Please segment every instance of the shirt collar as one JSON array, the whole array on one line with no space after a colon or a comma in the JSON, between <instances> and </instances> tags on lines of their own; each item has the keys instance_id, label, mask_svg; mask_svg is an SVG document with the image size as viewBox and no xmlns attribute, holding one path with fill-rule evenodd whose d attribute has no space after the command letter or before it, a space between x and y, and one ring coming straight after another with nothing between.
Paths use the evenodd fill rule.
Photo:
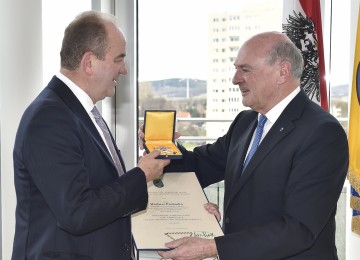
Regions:
<instances>
[{"instance_id":1,"label":"shirt collar","mask_svg":"<svg viewBox=\"0 0 360 260\"><path fill-rule=\"evenodd\" d=\"M295 97L300 91L300 87L297 87L296 89L292 91L289 95L276 105L270 110L265 114L269 122L270 120L271 125L273 125L287 106Z\"/></svg>"},{"instance_id":2,"label":"shirt collar","mask_svg":"<svg viewBox=\"0 0 360 260\"><path fill-rule=\"evenodd\" d=\"M63 83L65 83L77 98L84 108L88 113L89 114L91 114L91 110L93 109L94 105L93 101L91 99L85 91L84 91L72 81L70 79L60 72L59 71L56 75L56 77L60 79Z\"/></svg>"}]
</instances>

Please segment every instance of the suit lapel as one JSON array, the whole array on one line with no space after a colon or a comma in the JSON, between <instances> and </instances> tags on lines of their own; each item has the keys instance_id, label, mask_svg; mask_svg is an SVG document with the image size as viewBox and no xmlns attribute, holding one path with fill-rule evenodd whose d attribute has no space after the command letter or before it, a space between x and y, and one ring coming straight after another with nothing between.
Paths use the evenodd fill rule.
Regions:
<instances>
[{"instance_id":1,"label":"suit lapel","mask_svg":"<svg viewBox=\"0 0 360 260\"><path fill-rule=\"evenodd\" d=\"M255 130L257 125L256 116L255 119L250 123L251 127L247 128L241 138L239 138L239 142L236 148L232 153L237 155L238 160L234 160L230 163L234 164L230 170L229 179L228 177L229 182L228 183L231 185L228 185L229 190L233 189L232 188L231 184L232 185L236 186L240 178L243 166L243 162L244 162L248 147L252 138L253 133Z\"/></svg>"},{"instance_id":2,"label":"suit lapel","mask_svg":"<svg viewBox=\"0 0 360 260\"><path fill-rule=\"evenodd\" d=\"M224 208L226 209L230 201L230 197L238 190L239 181L241 177L241 174L244 162L248 147L251 141L254 130L255 131L257 124L257 114L259 113L249 111L249 118L245 117L243 120L239 121L239 128L236 128L231 135L235 140L231 142L237 142L236 147L230 151L230 154L237 156L231 158L228 162L225 179L226 181L226 187L224 196ZM250 126L243 129L241 127L246 125Z\"/></svg>"},{"instance_id":3,"label":"suit lapel","mask_svg":"<svg viewBox=\"0 0 360 260\"><path fill-rule=\"evenodd\" d=\"M103 153L104 155L114 166L116 168L109 152L100 135L98 131L94 125L88 114L80 102L69 88L61 80L54 76L50 82L48 88L52 89L74 113L78 118L85 126L85 128L89 133L92 137L94 141L99 148Z\"/></svg>"},{"instance_id":4,"label":"suit lapel","mask_svg":"<svg viewBox=\"0 0 360 260\"><path fill-rule=\"evenodd\" d=\"M232 199L242 188L251 177L255 174L257 174L256 169L263 161L266 157L277 144L290 133L295 129L294 121L301 117L301 113L309 100L305 94L301 91L289 104L272 127L261 143L256 152L242 174L240 173L234 173L237 174L241 174L241 176L238 181L239 182L234 183L225 206L225 211L230 203ZM246 136L246 140L247 146L244 146L245 155L248 148L254 130L247 132ZM244 159L245 156L241 158Z\"/></svg>"},{"instance_id":5,"label":"suit lapel","mask_svg":"<svg viewBox=\"0 0 360 260\"><path fill-rule=\"evenodd\" d=\"M242 184L251 176L253 172L266 156L267 154L271 152L272 148L279 142L289 133L294 129L294 124L291 122L283 122L281 123L277 121L270 130L264 139L261 143L256 152L245 169L240 180L240 184Z\"/></svg>"}]
</instances>

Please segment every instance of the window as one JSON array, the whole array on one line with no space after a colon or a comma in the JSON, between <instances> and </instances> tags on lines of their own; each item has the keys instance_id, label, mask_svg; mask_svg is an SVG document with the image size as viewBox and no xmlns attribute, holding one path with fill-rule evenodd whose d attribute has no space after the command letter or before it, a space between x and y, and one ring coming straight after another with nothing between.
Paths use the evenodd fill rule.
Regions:
<instances>
[{"instance_id":1,"label":"window","mask_svg":"<svg viewBox=\"0 0 360 260\"><path fill-rule=\"evenodd\" d=\"M180 141L189 149L201 144L214 141L218 137L226 133L232 119L244 108L241 103L241 95L237 87L232 86L233 68L233 62L242 43L253 34L267 30L281 30L282 14L282 0L248 0L244 1L220 0L213 1L199 0L138 0L138 85L139 100L138 115L142 122L145 109L176 109L179 116L185 112L190 113L190 118L178 118L177 127L182 136ZM209 200L221 205L223 184L219 183L205 189ZM230 88L234 88L232 92L224 91ZM255 7L256 14L252 13Z\"/></svg>"},{"instance_id":2,"label":"window","mask_svg":"<svg viewBox=\"0 0 360 260\"><path fill-rule=\"evenodd\" d=\"M282 12L282 0L251 0L239 2L219 0L210 2L202 0L138 0L138 29L139 41L138 45L139 63L139 117L143 117L144 109L150 109L143 104L152 104L152 108L162 109L169 108L175 109L179 112L190 112L191 118L202 116L205 120L201 123L196 121L199 131L190 131L197 136L203 134L211 139L217 137L227 130L231 120L237 115L237 109L230 110L230 105L225 102L231 95L236 94L240 101L240 92L228 93L223 90L234 85L231 83L234 71L233 64L239 48L243 42L253 34L266 30L281 30ZM215 119L219 117L228 121L219 123L206 122L206 119ZM190 143L185 140L185 144L192 146L205 142ZM187 137L187 130L183 129L182 137ZM212 111L234 111L225 113L217 113ZM220 85L222 89L220 96L217 91ZM223 102L209 102L217 99ZM251 25L251 31L247 32L247 28ZM218 75L217 71L221 71L221 79ZM247 18L242 22L241 17ZM240 102L239 107L244 110ZM204 104L203 108L198 104Z\"/></svg>"},{"instance_id":3,"label":"window","mask_svg":"<svg viewBox=\"0 0 360 260\"><path fill-rule=\"evenodd\" d=\"M348 126L348 109L349 89L351 89L352 72L350 70L354 61L350 56L350 9L351 1L331 0L333 1L326 1L327 5L325 5L325 14L323 18L324 50L325 54L326 78L328 86L329 110L340 122L346 131Z\"/></svg>"}]
</instances>

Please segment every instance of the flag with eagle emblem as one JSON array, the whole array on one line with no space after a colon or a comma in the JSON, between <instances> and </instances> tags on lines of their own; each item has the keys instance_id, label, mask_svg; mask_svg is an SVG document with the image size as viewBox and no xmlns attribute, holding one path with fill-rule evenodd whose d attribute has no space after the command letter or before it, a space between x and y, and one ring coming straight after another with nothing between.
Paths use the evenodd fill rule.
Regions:
<instances>
[{"instance_id":1,"label":"flag with eagle emblem","mask_svg":"<svg viewBox=\"0 0 360 260\"><path fill-rule=\"evenodd\" d=\"M349 149L350 157L348 178L351 185L351 190L350 205L353 210L352 225L352 231L360 235L360 199L359 195L360 191L360 119L360 66L360 20L358 17L356 40L354 60L353 74L351 94L350 104L349 127L348 133ZM359 13L360 11L360 4L359 6Z\"/></svg>"},{"instance_id":2,"label":"flag with eagle emblem","mask_svg":"<svg viewBox=\"0 0 360 260\"><path fill-rule=\"evenodd\" d=\"M322 28L321 17L320 0L284 0L283 3L283 23L282 27L284 32L294 43L301 51L304 59L304 70L301 79L301 87L310 99L328 111L327 89L326 85L325 74L324 51L323 47Z\"/></svg>"}]
</instances>

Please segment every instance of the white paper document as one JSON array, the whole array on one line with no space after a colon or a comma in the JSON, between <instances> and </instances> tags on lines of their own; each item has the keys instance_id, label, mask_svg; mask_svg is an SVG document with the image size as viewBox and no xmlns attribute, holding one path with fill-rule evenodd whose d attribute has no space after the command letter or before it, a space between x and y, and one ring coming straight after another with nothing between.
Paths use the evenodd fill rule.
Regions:
<instances>
[{"instance_id":1,"label":"white paper document","mask_svg":"<svg viewBox=\"0 0 360 260\"><path fill-rule=\"evenodd\" d=\"M162 179L163 188L156 187L152 181L148 183L149 200L147 209L137 213L132 216L132 230L136 247L137 259L145 260L146 259L161 259L156 252L159 250L166 250L165 243L183 237L191 237L212 238L223 235L222 230L214 215L207 212L203 205L208 202L194 172L175 172L173 173L165 173Z\"/></svg>"}]
</instances>

